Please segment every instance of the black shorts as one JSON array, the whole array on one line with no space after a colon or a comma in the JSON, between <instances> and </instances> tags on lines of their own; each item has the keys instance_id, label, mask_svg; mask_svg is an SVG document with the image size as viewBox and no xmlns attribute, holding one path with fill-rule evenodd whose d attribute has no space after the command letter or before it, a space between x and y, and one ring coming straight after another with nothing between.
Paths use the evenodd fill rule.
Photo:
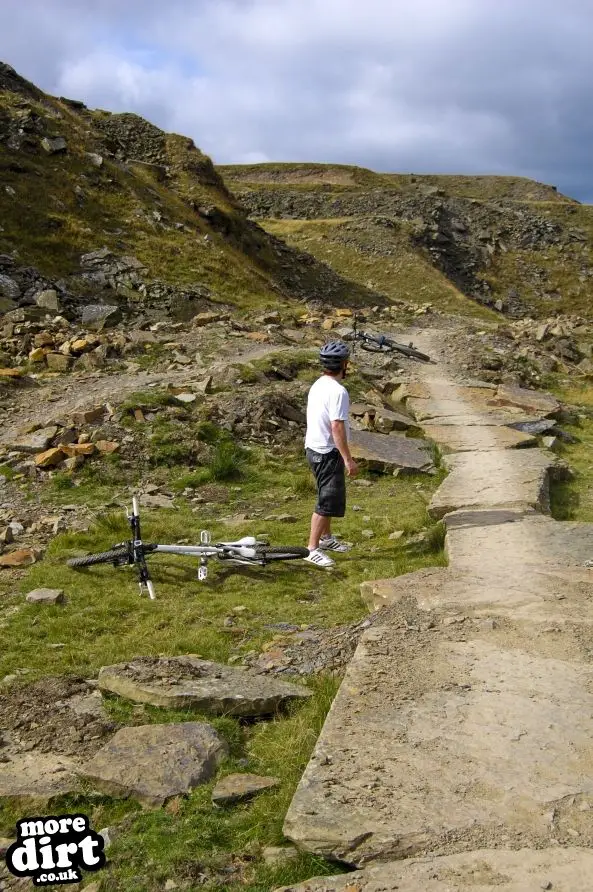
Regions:
<instances>
[{"instance_id":1,"label":"black shorts","mask_svg":"<svg viewBox=\"0 0 593 892\"><path fill-rule=\"evenodd\" d=\"M318 500L314 512L322 516L341 517L345 516L346 503L345 468L344 461L339 451L334 449L326 455L307 448L305 453L316 480L318 493Z\"/></svg>"}]
</instances>

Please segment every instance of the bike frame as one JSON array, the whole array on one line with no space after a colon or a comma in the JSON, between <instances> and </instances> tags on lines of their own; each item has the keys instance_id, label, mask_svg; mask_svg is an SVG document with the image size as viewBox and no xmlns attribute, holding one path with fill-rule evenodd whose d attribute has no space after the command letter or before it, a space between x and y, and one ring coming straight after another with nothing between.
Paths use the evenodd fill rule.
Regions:
<instances>
[{"instance_id":1,"label":"bike frame","mask_svg":"<svg viewBox=\"0 0 593 892\"><path fill-rule=\"evenodd\" d=\"M207 577L207 561L211 558L217 558L233 564L257 564L264 567L266 561L257 557L256 546L261 543L254 537L248 536L233 542L224 542L212 544L209 531L203 530L200 534L201 545L156 545L147 550L142 540L138 500L133 496L132 503L132 511L126 514L132 533L132 542L121 543L128 546L128 556L127 563L138 566L140 591L142 595L145 589L150 599L155 600L154 588L146 562L146 554L164 553L199 557L198 579L203 582Z\"/></svg>"}]
</instances>

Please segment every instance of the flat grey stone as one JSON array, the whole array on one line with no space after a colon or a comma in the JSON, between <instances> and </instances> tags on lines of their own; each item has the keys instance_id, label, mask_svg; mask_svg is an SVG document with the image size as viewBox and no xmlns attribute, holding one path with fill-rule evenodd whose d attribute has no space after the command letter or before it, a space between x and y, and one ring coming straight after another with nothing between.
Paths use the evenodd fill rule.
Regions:
<instances>
[{"instance_id":1,"label":"flat grey stone","mask_svg":"<svg viewBox=\"0 0 593 892\"><path fill-rule=\"evenodd\" d=\"M120 321L122 317L120 308L116 305L91 304L83 307L81 321L83 325L92 328L101 328L107 325L113 325Z\"/></svg>"},{"instance_id":2,"label":"flat grey stone","mask_svg":"<svg viewBox=\"0 0 593 892\"><path fill-rule=\"evenodd\" d=\"M185 794L195 787L209 781L228 752L228 746L210 725L200 722L185 722L160 725L150 725L124 728L117 732L109 743L96 753L92 760L80 769L79 774L101 791L113 796L134 798L146 805L153 806L161 805L172 797Z\"/></svg>"},{"instance_id":3,"label":"flat grey stone","mask_svg":"<svg viewBox=\"0 0 593 892\"><path fill-rule=\"evenodd\" d=\"M460 509L497 508L534 508L539 511L549 511L549 472L556 463L554 455L541 449L533 448L513 451L501 449L459 453L445 457L445 462L451 471L433 497L428 507L432 517L439 518L452 511Z\"/></svg>"},{"instance_id":4,"label":"flat grey stone","mask_svg":"<svg viewBox=\"0 0 593 892\"><path fill-rule=\"evenodd\" d=\"M54 154L64 152L67 147L66 140L62 137L51 138L45 137L41 141L42 148L49 154Z\"/></svg>"},{"instance_id":5,"label":"flat grey stone","mask_svg":"<svg viewBox=\"0 0 593 892\"><path fill-rule=\"evenodd\" d=\"M553 846L542 850L478 849L468 852L438 857L431 856L371 865L362 870L334 876L316 877L294 885L279 887L275 892L486 892L539 892L544 889L553 892L590 892L593 873L593 853L589 848Z\"/></svg>"},{"instance_id":6,"label":"flat grey stone","mask_svg":"<svg viewBox=\"0 0 593 892\"><path fill-rule=\"evenodd\" d=\"M81 785L76 773L76 764L70 759L57 755L34 752L11 755L9 763L0 763L0 799L10 797L28 807L44 808L53 797L78 792Z\"/></svg>"},{"instance_id":7,"label":"flat grey stone","mask_svg":"<svg viewBox=\"0 0 593 892\"><path fill-rule=\"evenodd\" d=\"M385 471L398 469L416 471L427 471L433 467L432 453L429 444L422 439L410 438L396 434L382 434L365 431L351 430L350 435L350 450L355 461L363 462L369 469Z\"/></svg>"},{"instance_id":8,"label":"flat grey stone","mask_svg":"<svg viewBox=\"0 0 593 892\"><path fill-rule=\"evenodd\" d=\"M214 788L212 794L212 802L217 805L228 805L251 798L261 792L278 786L280 782L277 778L260 776L253 774L231 774L221 779Z\"/></svg>"},{"instance_id":9,"label":"flat grey stone","mask_svg":"<svg viewBox=\"0 0 593 892\"><path fill-rule=\"evenodd\" d=\"M114 693L134 701L149 703L156 706L174 708L191 708L209 713L239 716L256 716L272 714L292 700L305 699L312 695L306 687L251 673L243 669L203 660L191 655L166 658L141 658L125 663L104 667L99 671L98 684L100 689Z\"/></svg>"},{"instance_id":10,"label":"flat grey stone","mask_svg":"<svg viewBox=\"0 0 593 892\"><path fill-rule=\"evenodd\" d=\"M31 591L26 596L26 601L30 603L50 605L56 605L64 602L64 591L60 589L39 588Z\"/></svg>"},{"instance_id":11,"label":"flat grey stone","mask_svg":"<svg viewBox=\"0 0 593 892\"><path fill-rule=\"evenodd\" d=\"M497 449L511 449L536 445L537 441L534 436L502 425L475 425L471 426L459 425L442 425L434 423L422 424L425 435L443 447L455 452L468 451L479 451Z\"/></svg>"},{"instance_id":12,"label":"flat grey stone","mask_svg":"<svg viewBox=\"0 0 593 892\"><path fill-rule=\"evenodd\" d=\"M578 811L578 804L593 796L593 778L587 768L593 755L593 666L547 655L547 636L536 637L517 629L511 643L470 623L463 623L463 640L449 640L438 634L406 637L405 660L398 624L373 625L362 637L288 811L283 833L301 849L358 866L371 860L407 857L428 849L435 852L456 838L494 846L503 835L525 834L535 847L550 845L556 831L546 815L562 801L568 826L575 821L585 843L590 844L591 827ZM463 605L457 604L451 616L458 617ZM441 611L439 628L448 628Z\"/></svg>"},{"instance_id":13,"label":"flat grey stone","mask_svg":"<svg viewBox=\"0 0 593 892\"><path fill-rule=\"evenodd\" d=\"M58 432L58 426L52 425L21 437L13 443L10 444L10 448L19 451L32 454L44 452L48 449L52 441Z\"/></svg>"},{"instance_id":14,"label":"flat grey stone","mask_svg":"<svg viewBox=\"0 0 593 892\"><path fill-rule=\"evenodd\" d=\"M561 408L559 401L551 394L519 387L506 385L499 385L495 395L488 398L488 405L495 406L513 406L528 411L542 414L547 417L552 417L558 414Z\"/></svg>"},{"instance_id":15,"label":"flat grey stone","mask_svg":"<svg viewBox=\"0 0 593 892\"><path fill-rule=\"evenodd\" d=\"M37 293L35 297L36 305L53 312L59 312L61 308L57 292L53 289L47 289Z\"/></svg>"}]
</instances>

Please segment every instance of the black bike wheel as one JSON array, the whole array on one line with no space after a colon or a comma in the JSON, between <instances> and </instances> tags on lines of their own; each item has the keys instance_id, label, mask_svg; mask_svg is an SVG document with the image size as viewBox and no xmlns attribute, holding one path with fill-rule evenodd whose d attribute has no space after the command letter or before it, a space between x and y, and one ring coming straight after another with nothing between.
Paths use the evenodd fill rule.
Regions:
<instances>
[{"instance_id":1,"label":"black bike wheel","mask_svg":"<svg viewBox=\"0 0 593 892\"><path fill-rule=\"evenodd\" d=\"M77 568L106 563L118 563L128 559L128 547L121 547L115 548L105 552L93 554L78 558L72 558L67 561L67 565L73 568Z\"/></svg>"},{"instance_id":2,"label":"black bike wheel","mask_svg":"<svg viewBox=\"0 0 593 892\"><path fill-rule=\"evenodd\" d=\"M365 342L361 344L362 349L368 352L374 352L383 353L388 352L391 348L386 345L382 346L368 342Z\"/></svg>"},{"instance_id":3,"label":"black bike wheel","mask_svg":"<svg viewBox=\"0 0 593 892\"><path fill-rule=\"evenodd\" d=\"M256 555L258 560L273 561L284 560L303 559L309 555L309 549L304 547L288 546L261 546L256 548Z\"/></svg>"},{"instance_id":4,"label":"black bike wheel","mask_svg":"<svg viewBox=\"0 0 593 892\"><path fill-rule=\"evenodd\" d=\"M417 350L416 348L400 344L395 342L391 342L390 345L396 351L408 357L427 362L431 361L429 356Z\"/></svg>"}]
</instances>

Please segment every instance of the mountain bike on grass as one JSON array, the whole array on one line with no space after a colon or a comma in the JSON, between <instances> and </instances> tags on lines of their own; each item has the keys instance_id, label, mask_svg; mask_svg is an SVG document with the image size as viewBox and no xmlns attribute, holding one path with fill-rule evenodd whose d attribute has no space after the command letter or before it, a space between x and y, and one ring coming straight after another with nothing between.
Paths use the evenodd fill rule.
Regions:
<instances>
[{"instance_id":1,"label":"mountain bike on grass","mask_svg":"<svg viewBox=\"0 0 593 892\"><path fill-rule=\"evenodd\" d=\"M263 566L274 561L302 559L309 555L309 549L295 546L272 546L251 536L246 536L236 541L212 543L210 533L205 530L200 532L200 545L186 545L147 543L142 540L141 533L138 499L134 497L132 501L132 512L126 515L131 527L132 536L130 540L115 545L109 551L69 559L66 564L73 568L81 568L99 564L111 564L116 567L124 565L133 565L137 567L141 595L146 591L150 599L155 600L154 588L147 564L146 557L156 553L163 553L198 557L199 561L197 579L203 582L207 577L207 564L209 559L215 558L225 563L235 565L258 565Z\"/></svg>"},{"instance_id":2,"label":"mountain bike on grass","mask_svg":"<svg viewBox=\"0 0 593 892\"><path fill-rule=\"evenodd\" d=\"M357 318L355 315L353 323L353 328L351 332L345 336L345 340L351 340L356 342L360 342L362 349L371 352L381 353L394 352L398 352L405 356L419 361L428 362L433 362L429 356L419 351L411 342L407 345L399 343L390 338L385 335L375 335L359 330L357 323Z\"/></svg>"}]
</instances>

